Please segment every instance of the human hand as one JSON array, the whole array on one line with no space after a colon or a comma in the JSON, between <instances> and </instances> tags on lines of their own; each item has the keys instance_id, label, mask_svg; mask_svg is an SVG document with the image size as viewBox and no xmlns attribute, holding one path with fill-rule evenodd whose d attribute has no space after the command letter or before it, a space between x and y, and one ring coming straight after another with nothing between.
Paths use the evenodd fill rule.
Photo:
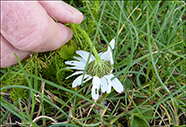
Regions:
<instances>
[{"instance_id":1,"label":"human hand","mask_svg":"<svg viewBox=\"0 0 186 127\"><path fill-rule=\"evenodd\" d=\"M16 53L20 61L33 52L43 52L53 50L60 48L62 44L64 44L69 41L72 37L72 33L71 29L60 23L56 23L51 17L55 17L59 22L66 23L70 22L73 23L81 23L83 19L83 15L76 9L64 2L60 1L5 1L1 1L1 63L0 63L3 68L10 66L17 63L14 53Z\"/></svg>"}]
</instances>

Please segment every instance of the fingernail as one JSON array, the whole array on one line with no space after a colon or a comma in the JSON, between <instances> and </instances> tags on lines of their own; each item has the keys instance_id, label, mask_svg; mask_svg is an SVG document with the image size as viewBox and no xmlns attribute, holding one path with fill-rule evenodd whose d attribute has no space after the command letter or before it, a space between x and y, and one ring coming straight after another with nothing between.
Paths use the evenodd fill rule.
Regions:
<instances>
[{"instance_id":1,"label":"fingernail","mask_svg":"<svg viewBox=\"0 0 186 127\"><path fill-rule=\"evenodd\" d=\"M72 6L64 2L63 3L64 6L62 7L64 7L69 11L74 14L83 15L81 12Z\"/></svg>"}]
</instances>

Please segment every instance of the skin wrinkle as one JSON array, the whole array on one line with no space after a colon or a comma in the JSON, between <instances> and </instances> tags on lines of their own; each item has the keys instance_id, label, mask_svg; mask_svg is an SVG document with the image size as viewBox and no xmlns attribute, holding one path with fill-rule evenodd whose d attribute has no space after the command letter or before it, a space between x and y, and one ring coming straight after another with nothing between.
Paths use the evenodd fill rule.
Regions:
<instances>
[{"instance_id":1,"label":"skin wrinkle","mask_svg":"<svg viewBox=\"0 0 186 127\"><path fill-rule=\"evenodd\" d=\"M43 28L40 27L42 26L39 26L35 27L35 30L31 30L33 31L28 35L16 42L16 43L15 47L21 50L30 51L37 49L37 47L41 46L42 44L42 42L46 42L46 40L47 36L43 36L47 30L46 27L48 23L46 23L46 21L41 24L46 24L46 25L42 25ZM29 43L24 43L27 42Z\"/></svg>"},{"instance_id":2,"label":"skin wrinkle","mask_svg":"<svg viewBox=\"0 0 186 127\"><path fill-rule=\"evenodd\" d=\"M54 50L61 47L61 43L60 42L58 46L55 46L57 45L53 43L56 41L52 41L48 40L51 39L46 36L40 36L40 34L38 34L38 35L34 40L30 41L30 42L29 44L24 46L25 47L22 47L24 50L28 48L32 50L33 48L36 52L37 50L37 47L40 47L40 49L38 51L39 53L41 49L42 51L46 51L45 50L45 46L48 47L46 46L50 46L51 50ZM67 33L62 31L57 33L60 33L56 36L58 36L58 40L61 40L61 42L65 42L67 40L64 40L63 36ZM43 32L50 32L52 31L52 27L51 30L43 30ZM46 42L50 41L50 43L46 43L46 45L43 45L44 44L40 42ZM61 25L58 30L60 31L61 27L64 27L60 24L55 24L57 25ZM56 35L46 34L50 36L54 36ZM39 42L35 44L35 43L32 42L37 42L35 41ZM69 31L70 32L71 32L70 28ZM43 34L45 33L41 34L41 35L45 35ZM40 46L44 47L44 48L42 48ZM23 41L24 43L24 40L20 40ZM22 50L21 48L18 49ZM54 30L57 31L57 30L58 29ZM70 38L72 37L71 35ZM47 28L46 26L45 28Z\"/></svg>"},{"instance_id":3,"label":"skin wrinkle","mask_svg":"<svg viewBox=\"0 0 186 127\"><path fill-rule=\"evenodd\" d=\"M49 37L44 36L40 36L40 34L38 34L38 36L27 44L23 46L19 45L21 46L17 47L21 50L29 49L31 50L35 49L33 50L37 50L37 47L39 47L41 48L37 51L39 52L39 50L46 51L39 46L43 45L41 44L44 44L40 42L45 42L49 41L48 38ZM64 33L65 34L67 33L59 32L61 33L57 35L60 41L61 40L63 42L65 41L63 37ZM55 50L56 48L51 48L54 47L53 45L54 45L52 41L50 41L52 42L48 44L48 42L45 46L49 45L51 49L51 50ZM21 39L23 40L20 40L19 44L20 42L20 44L24 42L24 39ZM56 47L60 48L61 44L58 46L55 45L55 46ZM43 32L46 32L46 30L43 30ZM53 36L53 35L48 34L48 35ZM28 40L26 37L25 40ZM39 42L37 43L34 42ZM59 23L58 25L60 25ZM41 35L43 35L42 33Z\"/></svg>"},{"instance_id":4,"label":"skin wrinkle","mask_svg":"<svg viewBox=\"0 0 186 127\"><path fill-rule=\"evenodd\" d=\"M9 5L9 7L8 7L5 5L0 7L2 8L0 9L2 9L4 13L1 14L1 21L5 21L3 22L4 24L3 25L1 24L3 27L2 26L1 30L4 30L0 32L6 31L4 32L7 32L7 28L13 29L11 27L13 26L11 24L14 24L16 19L17 19L16 16L17 15L12 16L12 15L17 13L15 13L16 11L16 10L14 6ZM3 9L5 8L10 8L12 9ZM12 23L11 22L12 20Z\"/></svg>"},{"instance_id":5,"label":"skin wrinkle","mask_svg":"<svg viewBox=\"0 0 186 127\"><path fill-rule=\"evenodd\" d=\"M51 30L45 30L44 28L48 28L46 27L45 26L42 30L41 28L37 30L34 30L36 31L29 34L31 35L24 36L26 37L19 39L21 40L18 40L14 46L15 47L21 50L28 51L35 49L33 50L35 50L43 44L42 42L46 42L50 40L46 40L48 39L48 36L42 36L40 35L45 35L44 32L46 33L47 32L51 32L52 29L51 27ZM64 40L63 36L67 33L65 32L61 31L63 32L59 32L58 37L58 39L62 41L63 42L67 40ZM57 48L52 48L54 44L52 42L50 43L49 44L53 51L54 50ZM57 23L56 25L61 25L61 27L63 27L62 25ZM29 41L29 43L25 43L28 39ZM46 35L52 36L54 35L48 34ZM60 48L61 44L58 46L56 47ZM41 48L40 50L45 51L45 50ZM71 32L70 28L69 31L70 32ZM53 19L52 22L54 22ZM71 35L70 38L72 37ZM49 20L51 20L50 18ZM47 22L46 24L48 24ZM60 27L59 29L61 29ZM34 34L36 35L33 35ZM38 43L35 43L36 42ZM30 50L27 50L28 49Z\"/></svg>"},{"instance_id":6,"label":"skin wrinkle","mask_svg":"<svg viewBox=\"0 0 186 127\"><path fill-rule=\"evenodd\" d=\"M17 5L13 6L12 4L14 4L17 2L12 3L8 3L8 6L6 3L5 5L2 19L3 24L2 27L3 28L2 33L4 36L8 41L13 43L16 42L22 38L23 38L28 35L32 32L32 29L35 24L34 25L34 20L32 19L33 15L31 12L30 14L31 8L25 8L23 3L21 1L19 5L20 7L16 7ZM24 22L19 22L21 21L27 21L29 22L29 26L28 24L24 24ZM3 21L4 20L3 16L4 18L5 16L5 21ZM9 8L10 9L5 9L5 8ZM23 10L24 8L24 12ZM5 30L7 31L4 31Z\"/></svg>"},{"instance_id":7,"label":"skin wrinkle","mask_svg":"<svg viewBox=\"0 0 186 127\"><path fill-rule=\"evenodd\" d=\"M5 55L2 55L3 53L2 54L3 48L4 46L1 45L1 56L4 56L2 57L1 57L1 61L6 57L7 57L8 54L10 54L11 50L6 50L6 51ZM2 40L6 41L6 40L1 34L1 41L4 41ZM4 42L3 45L5 44L6 45Z\"/></svg>"},{"instance_id":8,"label":"skin wrinkle","mask_svg":"<svg viewBox=\"0 0 186 127\"><path fill-rule=\"evenodd\" d=\"M17 44L13 46L20 50L29 51L30 51L40 46L42 43L35 43L38 37L39 38L41 37L39 36L40 35L36 36L31 35L35 33L30 33L30 35L25 36L25 37L20 39L20 40L15 43ZM29 40L29 43L23 43L26 42L25 40ZM33 37L29 39L28 39L29 37ZM34 47L32 46L33 44L34 42ZM38 40L37 42L39 42Z\"/></svg>"},{"instance_id":9,"label":"skin wrinkle","mask_svg":"<svg viewBox=\"0 0 186 127\"><path fill-rule=\"evenodd\" d=\"M0 61L1 63L1 67L4 67L8 65L6 64L10 64L6 62L7 60L8 58L8 60L12 59L12 64L18 63L17 62L17 61L14 54L15 53L17 54L19 59L21 60L25 57L26 57L33 52L29 52L21 51L16 49L9 43L8 43L6 39L1 35L1 41L4 41L3 45L2 43L3 46L1 48L1 57ZM24 52L24 54L22 53L20 52ZM5 52L2 51L5 50Z\"/></svg>"}]
</instances>

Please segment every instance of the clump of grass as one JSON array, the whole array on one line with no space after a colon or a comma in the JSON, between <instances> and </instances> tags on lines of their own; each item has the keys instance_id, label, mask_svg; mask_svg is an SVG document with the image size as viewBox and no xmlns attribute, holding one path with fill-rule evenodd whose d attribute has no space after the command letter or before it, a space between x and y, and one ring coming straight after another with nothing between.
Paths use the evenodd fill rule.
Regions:
<instances>
[{"instance_id":1,"label":"clump of grass","mask_svg":"<svg viewBox=\"0 0 186 127\"><path fill-rule=\"evenodd\" d=\"M21 62L18 60L19 64L1 70L1 124L18 121L25 126L31 125L35 126L130 126L178 126L185 125L186 113L186 81L186 49L186 35L185 26L186 22L185 3L184 1L171 2L167 1L140 1L88 1L84 2L80 1L76 2L70 1L70 3L84 13L84 21L78 26L83 28L87 33L98 51L106 51L106 46L112 38L116 37L116 45L113 52L115 64L114 67L114 74L123 83L125 90L122 94L117 94L114 90L108 95L103 93L101 98L98 102L94 102L91 98L91 82L84 84L74 89L70 86L74 78L68 79L65 78L73 72L70 70L66 69L65 60L70 60L77 50L82 50L91 51L91 48L82 34L78 32L73 24L66 24L71 27L74 33L72 40L58 50L45 53L35 53L29 58ZM119 28L123 28L121 32Z\"/></svg>"}]
</instances>

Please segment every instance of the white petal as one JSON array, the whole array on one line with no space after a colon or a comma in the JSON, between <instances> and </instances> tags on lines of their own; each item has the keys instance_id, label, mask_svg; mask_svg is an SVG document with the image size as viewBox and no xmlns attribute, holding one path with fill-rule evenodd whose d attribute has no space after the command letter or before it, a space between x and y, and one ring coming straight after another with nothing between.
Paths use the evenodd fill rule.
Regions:
<instances>
[{"instance_id":1,"label":"white petal","mask_svg":"<svg viewBox=\"0 0 186 127\"><path fill-rule=\"evenodd\" d=\"M78 61L65 61L65 64L71 65L76 67L85 68L86 64L87 63L83 63Z\"/></svg>"},{"instance_id":2,"label":"white petal","mask_svg":"<svg viewBox=\"0 0 186 127\"><path fill-rule=\"evenodd\" d=\"M101 82L100 85L101 83L101 88L102 92L106 92L108 88L109 85L107 79L104 77L101 78Z\"/></svg>"},{"instance_id":3,"label":"white petal","mask_svg":"<svg viewBox=\"0 0 186 127\"><path fill-rule=\"evenodd\" d=\"M110 93L111 91L112 86L112 82L109 82L109 87L108 85L107 93Z\"/></svg>"},{"instance_id":4,"label":"white petal","mask_svg":"<svg viewBox=\"0 0 186 127\"><path fill-rule=\"evenodd\" d=\"M67 79L73 76L84 73L84 71L77 71L75 72L69 76L65 78Z\"/></svg>"},{"instance_id":5,"label":"white petal","mask_svg":"<svg viewBox=\"0 0 186 127\"><path fill-rule=\"evenodd\" d=\"M112 83L112 85L115 90L119 93L123 92L124 90L122 83L116 78L115 78L111 81ZM109 74L113 77L115 76L113 74Z\"/></svg>"},{"instance_id":6,"label":"white petal","mask_svg":"<svg viewBox=\"0 0 186 127\"><path fill-rule=\"evenodd\" d=\"M74 56L74 58L85 64L87 63L87 61L80 57L78 57Z\"/></svg>"},{"instance_id":7,"label":"white petal","mask_svg":"<svg viewBox=\"0 0 186 127\"><path fill-rule=\"evenodd\" d=\"M76 53L82 57L83 59L87 61L90 53L86 51L81 50L77 50ZM89 63L95 59L95 57L91 54Z\"/></svg>"},{"instance_id":8,"label":"white petal","mask_svg":"<svg viewBox=\"0 0 186 127\"><path fill-rule=\"evenodd\" d=\"M81 75L79 76L73 81L72 86L74 88L80 85L82 80L82 76L84 75Z\"/></svg>"},{"instance_id":9,"label":"white petal","mask_svg":"<svg viewBox=\"0 0 186 127\"><path fill-rule=\"evenodd\" d=\"M110 41L110 45L112 49L114 49L115 43L115 39L113 39ZM107 49L110 50L110 47Z\"/></svg>"},{"instance_id":10,"label":"white petal","mask_svg":"<svg viewBox=\"0 0 186 127\"><path fill-rule=\"evenodd\" d=\"M101 59L101 55L104 53L102 52L101 52L98 54Z\"/></svg>"},{"instance_id":11,"label":"white petal","mask_svg":"<svg viewBox=\"0 0 186 127\"><path fill-rule=\"evenodd\" d=\"M99 97L99 93L100 83L100 78L96 76L94 76L93 79L92 83L93 82L92 92L91 90L92 97L96 102Z\"/></svg>"},{"instance_id":12,"label":"white petal","mask_svg":"<svg viewBox=\"0 0 186 127\"><path fill-rule=\"evenodd\" d=\"M92 94L92 98L96 101L97 101L99 97L99 95L98 91L99 93L98 89L97 89L93 87L91 92Z\"/></svg>"},{"instance_id":13,"label":"white petal","mask_svg":"<svg viewBox=\"0 0 186 127\"><path fill-rule=\"evenodd\" d=\"M110 64L113 65L114 63L112 55L112 51L111 50L109 51L104 52L101 56L101 60L102 59L106 61L110 61Z\"/></svg>"},{"instance_id":14,"label":"white petal","mask_svg":"<svg viewBox=\"0 0 186 127\"><path fill-rule=\"evenodd\" d=\"M92 76L91 76L87 74L86 73L84 79L83 83L84 83L90 80L91 78L92 80Z\"/></svg>"},{"instance_id":15,"label":"white petal","mask_svg":"<svg viewBox=\"0 0 186 127\"><path fill-rule=\"evenodd\" d=\"M110 46L108 46L108 50L102 54L100 54L100 58L106 61L110 61L110 64L113 65L114 63L112 53L112 49L114 49L115 43L115 39L112 39L110 43L109 42ZM110 49L110 47L111 47L111 48Z\"/></svg>"},{"instance_id":16,"label":"white petal","mask_svg":"<svg viewBox=\"0 0 186 127\"><path fill-rule=\"evenodd\" d=\"M113 85L111 81L112 76L110 75L105 75L104 77L106 78L108 86L107 87L107 93L110 93L111 91L112 85Z\"/></svg>"},{"instance_id":17,"label":"white petal","mask_svg":"<svg viewBox=\"0 0 186 127\"><path fill-rule=\"evenodd\" d=\"M82 67L78 66L80 67L76 66L74 67L66 67L66 69L70 69L79 70L84 70L84 67Z\"/></svg>"},{"instance_id":18,"label":"white petal","mask_svg":"<svg viewBox=\"0 0 186 127\"><path fill-rule=\"evenodd\" d=\"M73 82L72 85L73 89L74 88L80 85L81 84L83 75L78 76ZM84 83L91 79L92 77L86 74L85 75L84 77L83 81L84 79L83 83Z\"/></svg>"},{"instance_id":19,"label":"white petal","mask_svg":"<svg viewBox=\"0 0 186 127\"><path fill-rule=\"evenodd\" d=\"M65 61L65 64L77 66L77 65L80 66L85 66L87 64L82 62L81 62L73 60L74 61Z\"/></svg>"},{"instance_id":20,"label":"white petal","mask_svg":"<svg viewBox=\"0 0 186 127\"><path fill-rule=\"evenodd\" d=\"M98 76L94 76L93 79L92 84L93 82L93 87L98 88L99 90L100 86L100 78Z\"/></svg>"}]
</instances>

